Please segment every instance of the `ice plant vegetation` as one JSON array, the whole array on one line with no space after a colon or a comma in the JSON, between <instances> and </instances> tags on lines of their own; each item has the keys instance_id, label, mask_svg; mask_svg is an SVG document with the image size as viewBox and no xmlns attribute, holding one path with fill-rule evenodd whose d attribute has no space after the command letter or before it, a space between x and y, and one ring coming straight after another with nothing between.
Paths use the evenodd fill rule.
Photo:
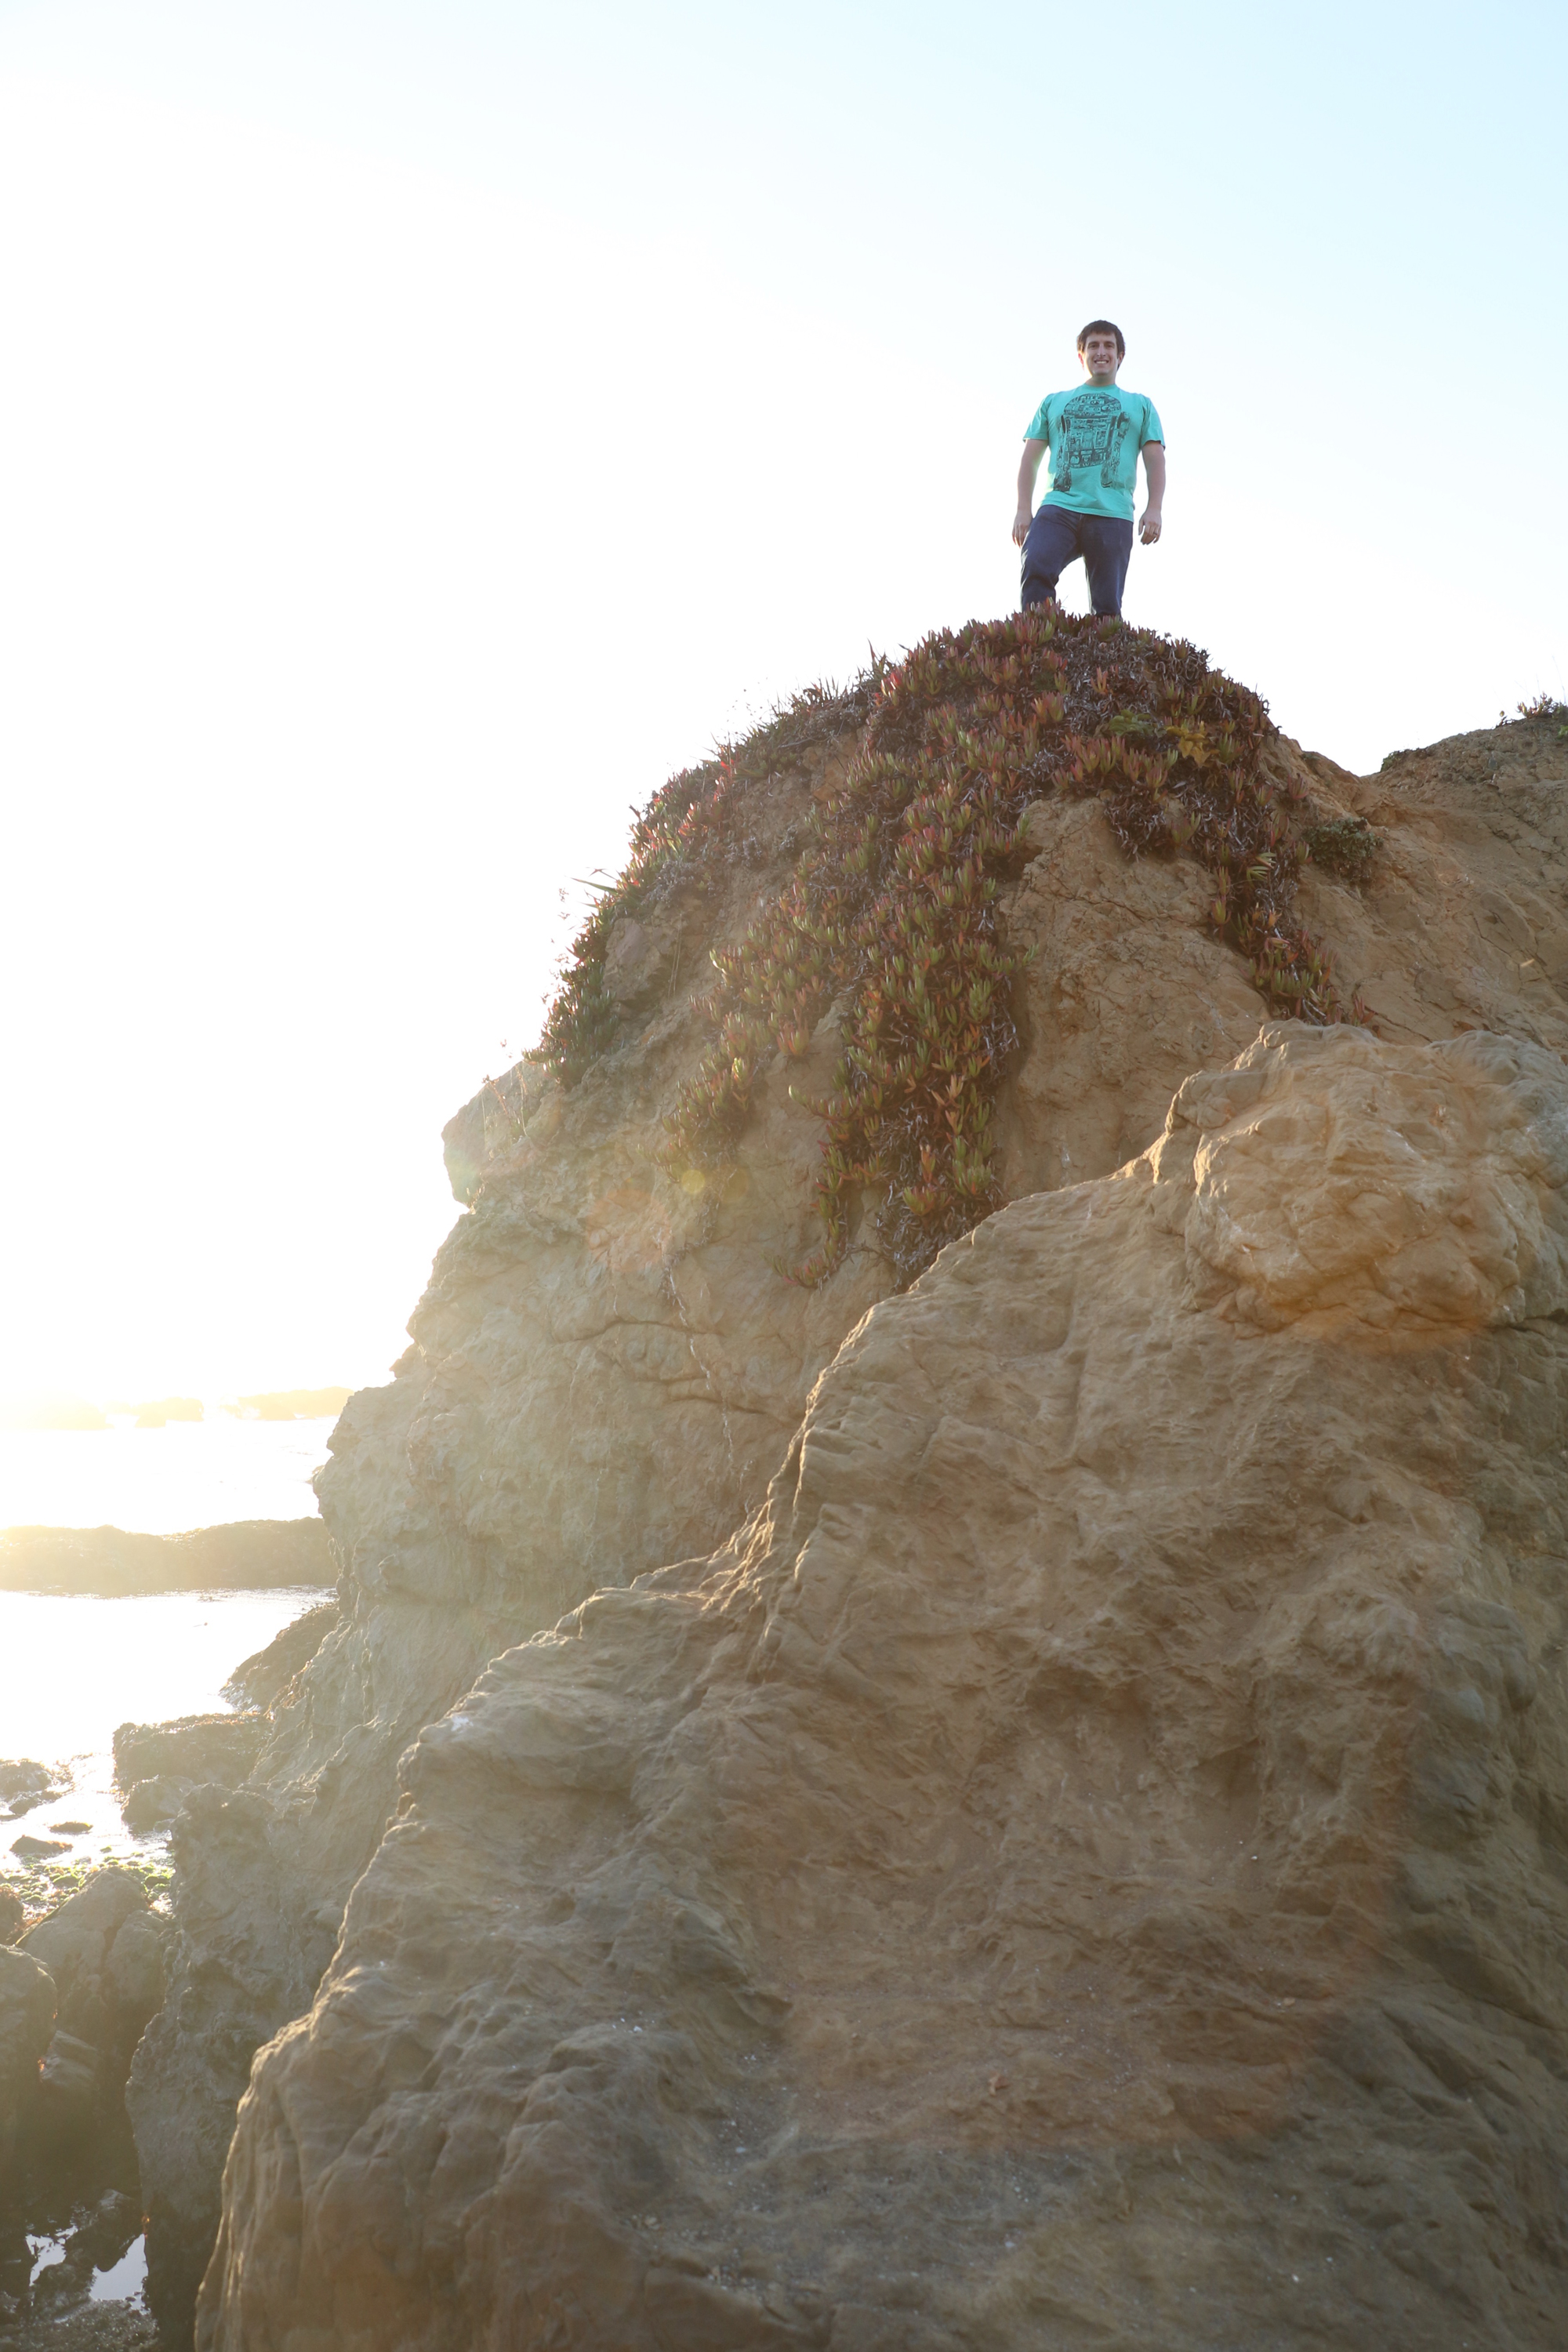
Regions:
<instances>
[{"instance_id":1,"label":"ice plant vegetation","mask_svg":"<svg viewBox=\"0 0 1568 2352\"><path fill-rule=\"evenodd\" d=\"M614 1038L617 1016L603 982L608 932L617 916L646 908L715 863L748 859L742 785L825 736L859 729L858 753L816 806L792 873L733 944L712 949L717 981L705 1004L714 1039L671 1118L668 1153L678 1166L721 1163L733 1152L763 1067L804 1056L828 1007L837 1013L841 1055L816 1109L826 1129L816 1186L823 1247L792 1279L819 1281L841 1261L859 1203L904 1282L999 1202L993 1129L996 1088L1015 1045L1012 987L1022 961L997 929L998 883L1020 859L1020 822L1029 804L1058 793L1096 797L1127 855L1191 855L1214 877L1208 921L1242 957L1270 1013L1323 1024L1363 1015L1340 1004L1327 958L1292 916L1299 872L1310 854L1300 814L1260 761L1271 729L1261 700L1214 669L1196 647L1113 623L1036 613L932 635L896 667L879 664L844 694L818 688L710 764L671 780L638 819L628 868L584 927L548 1020L540 1053L570 1086Z\"/></svg>"}]
</instances>

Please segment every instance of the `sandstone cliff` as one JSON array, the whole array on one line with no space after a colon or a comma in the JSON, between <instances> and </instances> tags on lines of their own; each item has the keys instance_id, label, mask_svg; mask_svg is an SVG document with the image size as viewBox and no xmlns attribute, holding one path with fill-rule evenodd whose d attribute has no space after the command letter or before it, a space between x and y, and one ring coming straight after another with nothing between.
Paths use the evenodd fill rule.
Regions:
<instances>
[{"instance_id":1,"label":"sandstone cliff","mask_svg":"<svg viewBox=\"0 0 1568 2352\"><path fill-rule=\"evenodd\" d=\"M581 1065L521 1064L447 1130L459 1217L390 1385L350 1402L321 1492L340 1568L341 1622L273 1711L270 1742L246 1790L195 1806L176 1832L178 1944L173 1990L132 2081L156 2301L177 2330L218 2225L218 2168L255 2045L311 2011L267 2060L245 2112L203 2329L228 2347L310 2342L308 2306L340 2297L337 2342L1023 2342L1056 2294L1074 2326L1131 2194L1121 2149L1190 2182L1157 2227L1255 2250L1274 2194L1320 2197L1367 2120L1331 2069L1361 2032L1389 2098L1430 2099L1375 2022L1403 1983L1447 2099L1473 2099L1433 2014L1448 2000L1476 2068L1557 2063L1552 2005L1429 1954L1396 1905L1447 1928L1447 1883L1425 1878L1401 1753L1479 1774L1476 1837L1458 1900L1503 1902L1494 1824L1529 1815L1538 1847L1510 1860L1524 1898L1553 1916L1555 1733L1555 1633L1547 1517L1519 1550L1507 1499L1527 1476L1554 1507L1554 1311L1528 1256L1554 1218L1555 1160L1498 1139L1542 1121L1568 1038L1563 744L1545 724L1462 739L1358 781L1266 730L1238 692L1197 681L1167 729L1189 793L1165 838L1096 780L1104 743L1152 736L1113 643L1080 631L1071 672L1004 741L989 698L919 722L1001 779L988 910L1017 1034L988 1129L990 1199L1013 1200L901 1298L899 1252L872 1195L854 1202L815 1287L784 1278L812 1255L823 1098L860 1034L852 992L828 987L776 1051L752 1039L724 1150L672 1160L668 1138L714 1034L698 1005L710 945L737 956L832 813L855 801L888 706L863 693L803 706L726 774L718 854L673 857L605 929ZM1290 977L1279 943L1310 936L1377 1033L1281 1033L1240 1080L1279 1089L1253 1239L1228 1237L1215 1185L1178 1167L1186 1110L1140 1172L1186 1081L1246 1056ZM1199 686L1254 732L1279 871L1313 837L1322 853L1242 931L1188 835L1232 820L1209 788L1231 736L1197 716ZM1508 2158L1530 2274L1496 2322L1534 2345L1550 2299L1552 2101L1532 2074ZM1432 1103L1418 1144L1394 1111L1363 1210L1291 1139L1345 1128L1351 1070L1367 1093ZM1435 1155L1428 1240L1372 1339L1311 1321L1378 1289L1418 1161ZM1379 1215L1394 1219L1321 1303L1301 1221ZM1537 1203L1511 1288L1467 1240L1500 1185ZM1042 2285L1036 2241L1002 2233L1016 2180L1020 2229L1069 2224L1079 2285ZM1411 2159L1412 2194L1446 2214L1448 2110ZM1192 2342L1211 2342L1231 2269L1190 2284ZM1382 1683L1345 1630L1388 1610L1392 1663ZM1490 1610L1544 1696L1515 1709ZM1242 1095L1221 1093L1232 1171L1252 1165ZM840 1488L799 1482L855 1429ZM919 2215L952 2242L930 2274L912 2252ZM1115 2326L1154 2308L1107 2270ZM1247 1282L1229 1247L1307 1265ZM465 1719L426 1732L514 1645ZM1420 1433L1445 1398L1447 1484ZM1391 2308L1386 2270L1360 2240L1373 2308ZM914 1366L900 1404L875 1364ZM1081 1465L1082 1423L1112 1433Z\"/></svg>"},{"instance_id":2,"label":"sandstone cliff","mask_svg":"<svg viewBox=\"0 0 1568 2352\"><path fill-rule=\"evenodd\" d=\"M1179 1092L1161 1143L1119 1174L1009 1207L866 1318L822 1380L765 1504L717 1556L605 1592L494 1665L405 1759L400 1814L351 1900L343 1939L313 2011L265 2053L241 2111L199 2336L208 2346L726 2347L1351 2343L1549 2347L1563 2328L1568 1773L1562 1449L1568 1401L1568 1087L1559 1057L1487 1034L1417 1048L1290 1026Z\"/></svg>"}]
</instances>

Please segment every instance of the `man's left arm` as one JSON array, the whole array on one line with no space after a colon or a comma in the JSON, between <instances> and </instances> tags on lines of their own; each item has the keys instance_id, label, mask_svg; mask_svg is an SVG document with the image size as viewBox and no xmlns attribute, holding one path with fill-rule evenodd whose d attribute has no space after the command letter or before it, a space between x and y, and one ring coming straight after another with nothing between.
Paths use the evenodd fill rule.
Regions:
<instances>
[{"instance_id":1,"label":"man's left arm","mask_svg":"<svg viewBox=\"0 0 1568 2352\"><path fill-rule=\"evenodd\" d=\"M1142 452L1147 481L1147 501L1140 527L1140 538L1146 546L1159 541L1162 530L1163 503L1166 479L1166 453L1163 442L1152 439L1144 444Z\"/></svg>"}]
</instances>

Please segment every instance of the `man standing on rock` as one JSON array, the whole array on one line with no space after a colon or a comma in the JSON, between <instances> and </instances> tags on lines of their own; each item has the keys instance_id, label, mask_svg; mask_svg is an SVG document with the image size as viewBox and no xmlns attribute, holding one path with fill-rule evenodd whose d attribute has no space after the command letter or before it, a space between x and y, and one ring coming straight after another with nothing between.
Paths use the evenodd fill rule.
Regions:
<instances>
[{"instance_id":1,"label":"man standing on rock","mask_svg":"<svg viewBox=\"0 0 1568 2352\"><path fill-rule=\"evenodd\" d=\"M1013 540L1022 550L1022 607L1054 604L1059 572L1080 555L1084 562L1095 614L1118 616L1132 544L1137 460L1142 451L1149 494L1139 532L1142 543L1152 546L1161 535L1165 465L1163 427L1152 400L1121 389L1116 379L1126 351L1121 331L1101 318L1083 327L1076 344L1087 382L1072 390L1047 394L1028 425L1018 478ZM1037 512L1031 511L1040 458L1050 450L1048 490Z\"/></svg>"}]
</instances>

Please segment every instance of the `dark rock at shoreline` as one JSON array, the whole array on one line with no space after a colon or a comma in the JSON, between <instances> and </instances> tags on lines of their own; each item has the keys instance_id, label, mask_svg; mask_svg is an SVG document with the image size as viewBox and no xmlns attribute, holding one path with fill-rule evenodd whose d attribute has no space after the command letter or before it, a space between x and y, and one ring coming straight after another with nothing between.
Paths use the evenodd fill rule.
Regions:
<instances>
[{"instance_id":1,"label":"dark rock at shoreline","mask_svg":"<svg viewBox=\"0 0 1568 2352\"><path fill-rule=\"evenodd\" d=\"M93 2042L57 2029L45 2058L35 2095L32 2137L51 2157L90 2137L99 2111L104 2075L103 2053Z\"/></svg>"},{"instance_id":2,"label":"dark rock at shoreline","mask_svg":"<svg viewBox=\"0 0 1568 2352\"><path fill-rule=\"evenodd\" d=\"M292 1520L249 1520L162 1537L106 1527L98 1528L19 1528L0 1532L0 1591L45 1591L109 1597L189 1590L237 1590L331 1585L335 1577L325 1525L316 1517Z\"/></svg>"},{"instance_id":3,"label":"dark rock at shoreline","mask_svg":"<svg viewBox=\"0 0 1568 2352\"><path fill-rule=\"evenodd\" d=\"M26 1909L16 1891L8 1886L0 1886L0 1945L12 1945L18 1939L26 1924Z\"/></svg>"},{"instance_id":4,"label":"dark rock at shoreline","mask_svg":"<svg viewBox=\"0 0 1568 2352\"><path fill-rule=\"evenodd\" d=\"M24 1861L34 1862L69 1852L69 1840L48 1839L25 1834L12 1842L11 1851Z\"/></svg>"},{"instance_id":5,"label":"dark rock at shoreline","mask_svg":"<svg viewBox=\"0 0 1568 2352\"><path fill-rule=\"evenodd\" d=\"M18 1818L38 1804L58 1794L69 1785L68 1777L57 1769L32 1759L0 1760L0 1802L7 1806L12 1818Z\"/></svg>"},{"instance_id":6,"label":"dark rock at shoreline","mask_svg":"<svg viewBox=\"0 0 1568 2352\"><path fill-rule=\"evenodd\" d=\"M245 1714L196 1716L153 1725L122 1724L114 1732L112 1744L117 1784L128 1792L150 1780L178 1780L188 1785L212 1782L224 1789L236 1788L254 1765L265 1738L266 1719L258 1711Z\"/></svg>"},{"instance_id":7,"label":"dark rock at shoreline","mask_svg":"<svg viewBox=\"0 0 1568 2352\"><path fill-rule=\"evenodd\" d=\"M112 1865L91 1874L82 1887L29 1931L16 1955L47 1969L58 2014L37 2083L24 2088L19 2125L24 2153L52 2166L92 2155L114 2130L124 2131L121 2090L136 2042L163 1998L163 1949L168 1923L151 1911L141 1878L131 1870Z\"/></svg>"},{"instance_id":8,"label":"dark rock at shoreline","mask_svg":"<svg viewBox=\"0 0 1568 2352\"><path fill-rule=\"evenodd\" d=\"M134 1871L112 1864L92 1874L79 1890L31 1928L20 1948L48 1969L58 1991L59 2032L72 2033L97 2049L120 2051L126 2063L138 2037L163 1998L161 1951L167 1924L151 1912L142 1878Z\"/></svg>"},{"instance_id":9,"label":"dark rock at shoreline","mask_svg":"<svg viewBox=\"0 0 1568 2352\"><path fill-rule=\"evenodd\" d=\"M294 1677L313 1657L340 1620L336 1601L308 1610L283 1629L268 1645L241 1663L225 1686L226 1692L248 1706L267 1708L272 1706Z\"/></svg>"},{"instance_id":10,"label":"dark rock at shoreline","mask_svg":"<svg viewBox=\"0 0 1568 2352\"><path fill-rule=\"evenodd\" d=\"M126 1828L135 1836L149 1835L166 1826L177 1814L193 1783L180 1777L156 1776L136 1782L126 1796L121 1810Z\"/></svg>"},{"instance_id":11,"label":"dark rock at shoreline","mask_svg":"<svg viewBox=\"0 0 1568 2352\"><path fill-rule=\"evenodd\" d=\"M56 2009L56 1988L42 1959L20 1950L0 1948L0 2189L8 2195L13 2180L21 2108L37 2085L39 2065L53 2032Z\"/></svg>"}]
</instances>

